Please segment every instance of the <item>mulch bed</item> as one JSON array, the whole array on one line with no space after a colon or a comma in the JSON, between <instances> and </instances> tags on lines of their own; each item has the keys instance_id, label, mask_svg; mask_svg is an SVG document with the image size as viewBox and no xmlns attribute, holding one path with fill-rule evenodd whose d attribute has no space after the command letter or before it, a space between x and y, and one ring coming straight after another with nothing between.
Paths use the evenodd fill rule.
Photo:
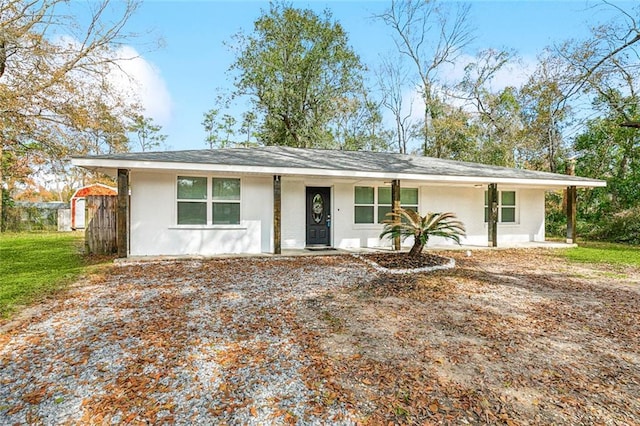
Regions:
<instances>
[{"instance_id":1,"label":"mulch bed","mask_svg":"<svg viewBox=\"0 0 640 426\"><path fill-rule=\"evenodd\" d=\"M448 263L450 259L440 256L426 253L422 253L416 257L411 257L405 252L399 253L376 253L362 254L360 257L370 260L385 268L392 269L412 269L436 266L444 265Z\"/></svg>"}]
</instances>

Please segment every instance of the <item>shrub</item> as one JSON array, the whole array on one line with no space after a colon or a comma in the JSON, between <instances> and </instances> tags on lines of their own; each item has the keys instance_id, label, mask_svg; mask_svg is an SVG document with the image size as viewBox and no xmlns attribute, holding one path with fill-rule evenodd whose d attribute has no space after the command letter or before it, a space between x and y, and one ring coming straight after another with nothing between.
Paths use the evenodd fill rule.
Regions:
<instances>
[{"instance_id":1,"label":"shrub","mask_svg":"<svg viewBox=\"0 0 640 426\"><path fill-rule=\"evenodd\" d=\"M635 207L612 215L591 228L588 232L587 236L598 240L638 245L640 245L640 207Z\"/></svg>"},{"instance_id":2,"label":"shrub","mask_svg":"<svg viewBox=\"0 0 640 426\"><path fill-rule=\"evenodd\" d=\"M409 257L415 257L420 254L431 236L437 236L451 239L460 245L460 237L465 235L465 228L462 222L456 219L455 214L450 212L442 213L428 213L424 217L412 210L402 208L396 213L392 212L387 214L390 219L384 221L384 228L379 238L388 237L392 239L398 237L404 240L410 237L414 237L414 244L409 253Z\"/></svg>"},{"instance_id":3,"label":"shrub","mask_svg":"<svg viewBox=\"0 0 640 426\"><path fill-rule=\"evenodd\" d=\"M556 191L554 192L547 192L545 199L545 210L546 214L545 221L545 234L550 237L566 237L566 232L567 220L565 211L563 208L563 191Z\"/></svg>"}]
</instances>

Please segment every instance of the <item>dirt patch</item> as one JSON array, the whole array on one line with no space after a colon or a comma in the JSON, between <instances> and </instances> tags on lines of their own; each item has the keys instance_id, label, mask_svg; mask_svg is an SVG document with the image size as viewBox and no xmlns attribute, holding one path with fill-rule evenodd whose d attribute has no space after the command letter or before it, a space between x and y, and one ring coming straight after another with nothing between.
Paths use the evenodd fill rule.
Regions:
<instances>
[{"instance_id":1,"label":"dirt patch","mask_svg":"<svg viewBox=\"0 0 640 426\"><path fill-rule=\"evenodd\" d=\"M341 325L339 330L325 330L319 344L331 360L343 387L354 393L356 406L368 423L521 424L637 424L640 420L640 404L635 396L640 390L640 274L633 267L620 272L613 278L596 267L569 264L545 250L476 251L469 259L464 253L446 253L455 258L458 266L451 271L399 276L379 275L321 303L322 317L306 303L299 311L300 316L319 327L329 319Z\"/></svg>"},{"instance_id":2,"label":"dirt patch","mask_svg":"<svg viewBox=\"0 0 640 426\"><path fill-rule=\"evenodd\" d=\"M456 259L457 268L445 271L397 276L381 273L350 256L173 262L113 267L101 277L48 303L34 316L0 337L0 423L96 423L363 424L639 424L640 416L640 270L570 264L546 250L475 251L470 258L461 252L442 253Z\"/></svg>"}]
</instances>

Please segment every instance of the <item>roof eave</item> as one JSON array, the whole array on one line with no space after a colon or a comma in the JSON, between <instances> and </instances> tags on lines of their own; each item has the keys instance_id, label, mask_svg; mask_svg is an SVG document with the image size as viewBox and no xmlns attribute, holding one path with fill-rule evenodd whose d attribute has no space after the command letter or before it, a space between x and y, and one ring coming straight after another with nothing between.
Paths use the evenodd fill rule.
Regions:
<instances>
[{"instance_id":1,"label":"roof eave","mask_svg":"<svg viewBox=\"0 0 640 426\"><path fill-rule=\"evenodd\" d=\"M438 175L364 171L282 167L262 166L245 166L203 163L185 163L112 159L80 158L72 158L72 164L76 166L86 168L113 176L117 175L117 169L142 170L189 171L200 172L239 173L288 176L319 176L343 178L395 179L417 181L426 181L444 183L452 183L487 184L492 183L512 185L521 185L545 187L561 187L574 186L582 188L605 187L606 181L587 179L582 180L562 179L519 178L507 177L492 177L465 175Z\"/></svg>"}]
</instances>

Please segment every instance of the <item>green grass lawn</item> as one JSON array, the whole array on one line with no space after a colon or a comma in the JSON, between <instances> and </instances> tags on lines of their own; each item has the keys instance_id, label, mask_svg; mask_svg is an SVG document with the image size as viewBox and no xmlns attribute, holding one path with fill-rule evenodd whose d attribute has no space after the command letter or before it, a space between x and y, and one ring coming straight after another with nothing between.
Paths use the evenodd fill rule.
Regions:
<instances>
[{"instance_id":1,"label":"green grass lawn","mask_svg":"<svg viewBox=\"0 0 640 426\"><path fill-rule=\"evenodd\" d=\"M628 245L620 244L597 242L580 242L579 247L563 250L561 252L563 256L572 261L578 262L608 264L615 266L633 266L640 267L640 247Z\"/></svg>"},{"instance_id":2,"label":"green grass lawn","mask_svg":"<svg viewBox=\"0 0 640 426\"><path fill-rule=\"evenodd\" d=\"M44 298L66 287L86 269L88 263L82 254L83 235L79 233L30 233L10 234L0 233L0 318L7 318L23 305L28 305Z\"/></svg>"}]
</instances>

